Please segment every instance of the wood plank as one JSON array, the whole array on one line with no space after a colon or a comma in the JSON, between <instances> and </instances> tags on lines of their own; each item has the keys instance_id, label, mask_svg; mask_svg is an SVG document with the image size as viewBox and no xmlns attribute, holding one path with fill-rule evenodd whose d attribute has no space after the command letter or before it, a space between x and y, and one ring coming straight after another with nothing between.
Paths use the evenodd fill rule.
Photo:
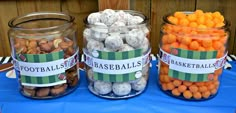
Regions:
<instances>
[{"instance_id":1,"label":"wood plank","mask_svg":"<svg viewBox=\"0 0 236 113\"><path fill-rule=\"evenodd\" d=\"M14 17L18 16L17 15L16 1L11 0L9 1L1 1L0 4L0 30L1 28L0 33L0 56L10 56L10 46L7 33L9 28L8 25L8 21Z\"/></svg>"},{"instance_id":2,"label":"wood plank","mask_svg":"<svg viewBox=\"0 0 236 113\"><path fill-rule=\"evenodd\" d=\"M151 9L151 0L130 0L130 8L131 10L135 10L141 12L150 19Z\"/></svg>"},{"instance_id":3,"label":"wood plank","mask_svg":"<svg viewBox=\"0 0 236 113\"><path fill-rule=\"evenodd\" d=\"M209 0L196 0L196 9L200 9L204 11L205 12L210 12L219 11L223 11L222 2L221 0L213 0L215 1Z\"/></svg>"},{"instance_id":4,"label":"wood plank","mask_svg":"<svg viewBox=\"0 0 236 113\"><path fill-rule=\"evenodd\" d=\"M64 0L63 2L62 0L63 7L67 7L70 13L85 13L94 12L98 11L98 0Z\"/></svg>"},{"instance_id":5,"label":"wood plank","mask_svg":"<svg viewBox=\"0 0 236 113\"><path fill-rule=\"evenodd\" d=\"M37 11L61 11L61 1L59 0L36 0L35 3L36 1L36 5Z\"/></svg>"},{"instance_id":6,"label":"wood plank","mask_svg":"<svg viewBox=\"0 0 236 113\"><path fill-rule=\"evenodd\" d=\"M168 2L165 0L152 0L151 3L151 39L152 53L157 54L159 50L160 35L160 31L161 25L163 22L162 18L163 18L164 15L175 12L176 11L194 11L195 9L195 0L168 0Z\"/></svg>"},{"instance_id":7,"label":"wood plank","mask_svg":"<svg viewBox=\"0 0 236 113\"><path fill-rule=\"evenodd\" d=\"M222 2L223 7L224 11L223 9L223 14L225 17L228 22L229 20L230 26L230 35L228 44L228 48L229 46L228 50L230 54L235 54L236 56L236 17L235 13L236 9L236 1L234 0L226 0L226 2L225 0L223 4Z\"/></svg>"},{"instance_id":8,"label":"wood plank","mask_svg":"<svg viewBox=\"0 0 236 113\"><path fill-rule=\"evenodd\" d=\"M17 1L17 6L19 15L22 15L28 13L40 11L61 11L61 5L60 0L19 0L21 1Z\"/></svg>"},{"instance_id":9,"label":"wood plank","mask_svg":"<svg viewBox=\"0 0 236 113\"><path fill-rule=\"evenodd\" d=\"M110 9L119 10L117 9L124 10L128 10L129 8L129 2L130 4L129 0L99 0L99 9L100 11L106 9Z\"/></svg>"},{"instance_id":10,"label":"wood plank","mask_svg":"<svg viewBox=\"0 0 236 113\"><path fill-rule=\"evenodd\" d=\"M83 31L85 28L85 24L82 22L84 22L83 19L91 13L93 12L97 12L98 10L98 2L91 1L93 0L87 0L91 2L91 4L94 4L92 10L90 9L81 9L81 7L73 7L76 9L71 9L69 4L73 3L74 2L76 1L71 2L70 0L64 0L66 1L62 1L62 11L68 13L73 16L75 17L75 23L77 24L78 30L78 34L77 38L78 42L78 46L80 47L80 53L82 53L83 43ZM86 4L89 8L90 7L88 2L81 2L77 1L77 5L80 6L86 6ZM72 3L67 3L70 2ZM79 0L81 1L83 0Z\"/></svg>"}]
</instances>

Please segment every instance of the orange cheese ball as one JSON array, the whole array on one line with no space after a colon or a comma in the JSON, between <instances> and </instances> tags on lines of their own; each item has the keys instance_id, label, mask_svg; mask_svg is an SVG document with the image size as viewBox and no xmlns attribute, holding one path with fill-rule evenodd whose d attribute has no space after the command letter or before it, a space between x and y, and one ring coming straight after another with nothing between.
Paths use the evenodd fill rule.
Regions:
<instances>
[{"instance_id":1,"label":"orange cheese ball","mask_svg":"<svg viewBox=\"0 0 236 113\"><path fill-rule=\"evenodd\" d=\"M189 85L189 90L193 93L198 92L198 87L195 85L191 85L190 87Z\"/></svg>"},{"instance_id":2,"label":"orange cheese ball","mask_svg":"<svg viewBox=\"0 0 236 113\"><path fill-rule=\"evenodd\" d=\"M216 51L217 50L221 49L224 45L219 41L214 41L213 43L213 47Z\"/></svg>"},{"instance_id":3,"label":"orange cheese ball","mask_svg":"<svg viewBox=\"0 0 236 113\"><path fill-rule=\"evenodd\" d=\"M220 83L219 81L215 81L214 84L216 88L218 88Z\"/></svg>"},{"instance_id":4,"label":"orange cheese ball","mask_svg":"<svg viewBox=\"0 0 236 113\"><path fill-rule=\"evenodd\" d=\"M196 10L195 13L197 16L202 16L204 14L202 10Z\"/></svg>"},{"instance_id":5,"label":"orange cheese ball","mask_svg":"<svg viewBox=\"0 0 236 113\"><path fill-rule=\"evenodd\" d=\"M202 40L202 44L204 48L208 48L212 46L212 40L210 39L204 39L206 40Z\"/></svg>"},{"instance_id":6,"label":"orange cheese ball","mask_svg":"<svg viewBox=\"0 0 236 113\"><path fill-rule=\"evenodd\" d=\"M192 22L196 21L197 19L197 15L193 13L194 14L189 14L187 17L188 20Z\"/></svg>"},{"instance_id":7,"label":"orange cheese ball","mask_svg":"<svg viewBox=\"0 0 236 113\"><path fill-rule=\"evenodd\" d=\"M199 16L196 22L200 25L204 25L205 23L205 17L204 16L200 16L200 18Z\"/></svg>"},{"instance_id":8,"label":"orange cheese ball","mask_svg":"<svg viewBox=\"0 0 236 113\"><path fill-rule=\"evenodd\" d=\"M186 90L185 92L184 90L183 96L187 99L188 99L192 98L193 95L190 91Z\"/></svg>"},{"instance_id":9,"label":"orange cheese ball","mask_svg":"<svg viewBox=\"0 0 236 113\"><path fill-rule=\"evenodd\" d=\"M193 83L192 82L184 81L183 80L183 85L187 86L191 86Z\"/></svg>"},{"instance_id":10,"label":"orange cheese ball","mask_svg":"<svg viewBox=\"0 0 236 113\"><path fill-rule=\"evenodd\" d=\"M182 18L181 20L180 18L179 25L185 26L188 26L189 24L189 20L184 18Z\"/></svg>"},{"instance_id":11,"label":"orange cheese ball","mask_svg":"<svg viewBox=\"0 0 236 113\"><path fill-rule=\"evenodd\" d=\"M198 51L205 51L207 50L203 47L201 45L198 49Z\"/></svg>"},{"instance_id":12,"label":"orange cheese ball","mask_svg":"<svg viewBox=\"0 0 236 113\"><path fill-rule=\"evenodd\" d=\"M170 77L168 75L164 75L164 82L166 82L167 83L171 81Z\"/></svg>"},{"instance_id":13,"label":"orange cheese ball","mask_svg":"<svg viewBox=\"0 0 236 113\"><path fill-rule=\"evenodd\" d=\"M165 52L170 53L171 49L170 48L170 44L164 44L166 45L162 45L162 48Z\"/></svg>"},{"instance_id":14,"label":"orange cheese ball","mask_svg":"<svg viewBox=\"0 0 236 113\"><path fill-rule=\"evenodd\" d=\"M162 86L162 90L167 91L168 89L167 88L167 84L166 83L162 83L161 86Z\"/></svg>"},{"instance_id":15,"label":"orange cheese ball","mask_svg":"<svg viewBox=\"0 0 236 113\"><path fill-rule=\"evenodd\" d=\"M188 50L188 46L183 44L181 44L180 43L179 48L183 49Z\"/></svg>"},{"instance_id":16,"label":"orange cheese ball","mask_svg":"<svg viewBox=\"0 0 236 113\"><path fill-rule=\"evenodd\" d=\"M179 47L179 43L177 42L173 42L175 43L171 43L170 47L174 48L178 48Z\"/></svg>"},{"instance_id":17,"label":"orange cheese ball","mask_svg":"<svg viewBox=\"0 0 236 113\"><path fill-rule=\"evenodd\" d=\"M178 87L179 86L183 83L181 82L183 81L175 79L173 82L174 86Z\"/></svg>"},{"instance_id":18,"label":"orange cheese ball","mask_svg":"<svg viewBox=\"0 0 236 113\"><path fill-rule=\"evenodd\" d=\"M181 44L188 45L191 43L192 39L193 38L188 37L184 37L181 41Z\"/></svg>"},{"instance_id":19,"label":"orange cheese ball","mask_svg":"<svg viewBox=\"0 0 236 113\"><path fill-rule=\"evenodd\" d=\"M185 91L186 91L187 87L185 85L182 85L178 86L179 93L180 91L181 93Z\"/></svg>"},{"instance_id":20,"label":"orange cheese ball","mask_svg":"<svg viewBox=\"0 0 236 113\"><path fill-rule=\"evenodd\" d=\"M192 41L189 46L190 49L193 50L197 50L199 47L200 46L198 42L196 41Z\"/></svg>"},{"instance_id":21,"label":"orange cheese ball","mask_svg":"<svg viewBox=\"0 0 236 113\"><path fill-rule=\"evenodd\" d=\"M210 98L208 97L212 94L211 93L210 91L205 91L207 92L202 92L202 97L206 98Z\"/></svg>"},{"instance_id":22,"label":"orange cheese ball","mask_svg":"<svg viewBox=\"0 0 236 113\"><path fill-rule=\"evenodd\" d=\"M180 94L181 94L177 88L176 88L171 91L174 96L180 96Z\"/></svg>"},{"instance_id":23,"label":"orange cheese ball","mask_svg":"<svg viewBox=\"0 0 236 113\"><path fill-rule=\"evenodd\" d=\"M168 36L167 35L163 35L162 40L162 44L168 44Z\"/></svg>"},{"instance_id":24,"label":"orange cheese ball","mask_svg":"<svg viewBox=\"0 0 236 113\"><path fill-rule=\"evenodd\" d=\"M194 28L198 27L198 24L195 22L190 22L189 25L189 27L193 27Z\"/></svg>"},{"instance_id":25,"label":"orange cheese ball","mask_svg":"<svg viewBox=\"0 0 236 113\"><path fill-rule=\"evenodd\" d=\"M160 83L161 81L163 83L165 81L164 78L165 75L161 74L159 76Z\"/></svg>"},{"instance_id":26,"label":"orange cheese ball","mask_svg":"<svg viewBox=\"0 0 236 113\"><path fill-rule=\"evenodd\" d=\"M174 42L176 42L177 38L176 36L172 34L168 34L168 38L167 42L170 44Z\"/></svg>"},{"instance_id":27,"label":"orange cheese ball","mask_svg":"<svg viewBox=\"0 0 236 113\"><path fill-rule=\"evenodd\" d=\"M210 28L214 27L215 25L215 23L211 20L207 20L206 22L206 26Z\"/></svg>"},{"instance_id":28,"label":"orange cheese ball","mask_svg":"<svg viewBox=\"0 0 236 113\"><path fill-rule=\"evenodd\" d=\"M200 86L199 89L200 92L204 92L208 90L206 86Z\"/></svg>"},{"instance_id":29,"label":"orange cheese ball","mask_svg":"<svg viewBox=\"0 0 236 113\"><path fill-rule=\"evenodd\" d=\"M169 90L173 90L175 87L172 82L168 82L170 83L167 83L167 89Z\"/></svg>"},{"instance_id":30,"label":"orange cheese ball","mask_svg":"<svg viewBox=\"0 0 236 113\"><path fill-rule=\"evenodd\" d=\"M174 17L180 18L178 19L186 18L186 14L185 14L182 12L175 12L174 15Z\"/></svg>"},{"instance_id":31,"label":"orange cheese ball","mask_svg":"<svg viewBox=\"0 0 236 113\"><path fill-rule=\"evenodd\" d=\"M214 84L210 84L207 86L208 90L212 90L216 87L215 86Z\"/></svg>"},{"instance_id":32,"label":"orange cheese ball","mask_svg":"<svg viewBox=\"0 0 236 113\"><path fill-rule=\"evenodd\" d=\"M168 18L168 22L169 21L174 24L178 24L178 18L171 16L169 16Z\"/></svg>"},{"instance_id":33,"label":"orange cheese ball","mask_svg":"<svg viewBox=\"0 0 236 113\"><path fill-rule=\"evenodd\" d=\"M202 98L202 94L199 92L195 92L194 94L193 92L193 97L196 99L201 99Z\"/></svg>"},{"instance_id":34,"label":"orange cheese ball","mask_svg":"<svg viewBox=\"0 0 236 113\"><path fill-rule=\"evenodd\" d=\"M215 95L217 93L217 89L212 89L211 92L212 95Z\"/></svg>"},{"instance_id":35,"label":"orange cheese ball","mask_svg":"<svg viewBox=\"0 0 236 113\"><path fill-rule=\"evenodd\" d=\"M196 82L195 84L198 86L204 86L206 84L203 82Z\"/></svg>"}]
</instances>

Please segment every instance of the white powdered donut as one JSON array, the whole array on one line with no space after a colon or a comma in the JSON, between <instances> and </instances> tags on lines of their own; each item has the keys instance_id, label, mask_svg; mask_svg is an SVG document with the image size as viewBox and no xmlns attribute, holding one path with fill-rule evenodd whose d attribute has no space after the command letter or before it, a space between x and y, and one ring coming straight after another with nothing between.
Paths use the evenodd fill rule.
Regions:
<instances>
[{"instance_id":1,"label":"white powdered donut","mask_svg":"<svg viewBox=\"0 0 236 113\"><path fill-rule=\"evenodd\" d=\"M127 44L124 44L120 50L119 48L120 53L122 51L130 51L135 49Z\"/></svg>"},{"instance_id":2,"label":"white powdered donut","mask_svg":"<svg viewBox=\"0 0 236 113\"><path fill-rule=\"evenodd\" d=\"M134 83L131 83L132 90L133 89L137 91L140 91L145 89L147 82L145 78L143 76L140 80Z\"/></svg>"},{"instance_id":3,"label":"white powdered donut","mask_svg":"<svg viewBox=\"0 0 236 113\"><path fill-rule=\"evenodd\" d=\"M89 53L91 53L95 50L103 50L104 48L104 44L101 42L91 39L92 40L88 40L87 47Z\"/></svg>"},{"instance_id":4,"label":"white powdered donut","mask_svg":"<svg viewBox=\"0 0 236 113\"><path fill-rule=\"evenodd\" d=\"M115 83L114 83L112 87L112 91L115 92L113 93L119 96L121 96L128 95L131 91L131 87L130 83L126 82L117 83L119 82Z\"/></svg>"},{"instance_id":5,"label":"white powdered donut","mask_svg":"<svg viewBox=\"0 0 236 113\"><path fill-rule=\"evenodd\" d=\"M103 94L107 94L111 92L112 90L112 84L110 82L96 81L94 83L94 89L97 93L105 95Z\"/></svg>"},{"instance_id":6,"label":"white powdered donut","mask_svg":"<svg viewBox=\"0 0 236 113\"><path fill-rule=\"evenodd\" d=\"M141 23L145 20L139 16L134 16L130 19L129 20L127 23L129 25L136 25Z\"/></svg>"},{"instance_id":7,"label":"white powdered donut","mask_svg":"<svg viewBox=\"0 0 236 113\"><path fill-rule=\"evenodd\" d=\"M108 9L104 10L101 14L100 19L101 22L109 26L116 22L117 20L117 16L114 10L110 9Z\"/></svg>"},{"instance_id":8,"label":"white powdered donut","mask_svg":"<svg viewBox=\"0 0 236 113\"><path fill-rule=\"evenodd\" d=\"M104 41L108 35L107 32L108 34L108 29L107 25L106 25L103 23L96 23L93 25L97 25L91 28L91 34L92 36L91 37L96 40L99 41Z\"/></svg>"},{"instance_id":9,"label":"white powdered donut","mask_svg":"<svg viewBox=\"0 0 236 113\"><path fill-rule=\"evenodd\" d=\"M126 36L126 42L131 46L135 48L141 47L140 46L143 42L143 41L146 37L146 36L142 30L136 29L132 29L131 32L130 30Z\"/></svg>"},{"instance_id":10,"label":"white powdered donut","mask_svg":"<svg viewBox=\"0 0 236 113\"><path fill-rule=\"evenodd\" d=\"M89 24L94 24L101 21L100 20L101 13L97 12L96 13L92 13L88 16L87 20Z\"/></svg>"},{"instance_id":11,"label":"white powdered donut","mask_svg":"<svg viewBox=\"0 0 236 113\"><path fill-rule=\"evenodd\" d=\"M114 51L114 52L120 49L120 47L121 49L123 45L123 41L122 38L118 35L110 35L112 36L108 36L105 41L105 47L109 49L110 50Z\"/></svg>"}]
</instances>

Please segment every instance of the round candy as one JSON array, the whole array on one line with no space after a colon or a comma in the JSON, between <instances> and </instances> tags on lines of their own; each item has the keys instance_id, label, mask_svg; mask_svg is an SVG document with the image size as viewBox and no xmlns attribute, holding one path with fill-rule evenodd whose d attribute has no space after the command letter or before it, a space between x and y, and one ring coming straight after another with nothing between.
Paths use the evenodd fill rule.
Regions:
<instances>
[{"instance_id":1,"label":"round candy","mask_svg":"<svg viewBox=\"0 0 236 113\"><path fill-rule=\"evenodd\" d=\"M126 24L127 23L130 18L131 20L132 15L128 14L130 13L125 13L125 12L121 10L117 12L116 11L117 19L117 20L125 23Z\"/></svg>"},{"instance_id":2,"label":"round candy","mask_svg":"<svg viewBox=\"0 0 236 113\"><path fill-rule=\"evenodd\" d=\"M115 12L116 11L114 11L111 9L107 9L105 10L101 13L101 14L100 18L101 22L109 26L116 22L117 20L117 16Z\"/></svg>"},{"instance_id":3,"label":"round candy","mask_svg":"<svg viewBox=\"0 0 236 113\"><path fill-rule=\"evenodd\" d=\"M118 50L121 51L130 51L135 49L127 44L123 44L122 48Z\"/></svg>"},{"instance_id":4,"label":"round candy","mask_svg":"<svg viewBox=\"0 0 236 113\"><path fill-rule=\"evenodd\" d=\"M142 23L144 21L143 18L142 18L139 16L134 16L126 23L129 25L136 25Z\"/></svg>"},{"instance_id":5,"label":"round candy","mask_svg":"<svg viewBox=\"0 0 236 113\"><path fill-rule=\"evenodd\" d=\"M140 91L145 89L147 82L145 78L143 76L138 82L134 83L131 84L132 88L133 89L137 91Z\"/></svg>"},{"instance_id":6,"label":"round candy","mask_svg":"<svg viewBox=\"0 0 236 113\"><path fill-rule=\"evenodd\" d=\"M104 41L108 35L107 32L108 34L108 27L103 23L95 23L95 25L98 25L91 28L91 34L92 36L91 37L96 40L99 41Z\"/></svg>"},{"instance_id":7,"label":"round candy","mask_svg":"<svg viewBox=\"0 0 236 113\"><path fill-rule=\"evenodd\" d=\"M120 83L116 82L118 83L114 83L112 87L113 92L117 95L120 96L128 95L130 93L131 89L131 85L127 82L122 82Z\"/></svg>"},{"instance_id":8,"label":"round candy","mask_svg":"<svg viewBox=\"0 0 236 113\"><path fill-rule=\"evenodd\" d=\"M141 48L142 49L142 53L146 53L149 48L149 40L146 38L145 37L142 43L138 48Z\"/></svg>"},{"instance_id":9,"label":"round candy","mask_svg":"<svg viewBox=\"0 0 236 113\"><path fill-rule=\"evenodd\" d=\"M118 21L116 22L110 26L109 31L110 32L124 32L128 30L129 29L125 29L124 25L125 27L125 23L121 21Z\"/></svg>"},{"instance_id":10,"label":"round candy","mask_svg":"<svg viewBox=\"0 0 236 113\"><path fill-rule=\"evenodd\" d=\"M91 38L91 32L92 34L91 29L87 28L83 31L83 37L88 40L89 39Z\"/></svg>"},{"instance_id":11,"label":"round candy","mask_svg":"<svg viewBox=\"0 0 236 113\"><path fill-rule=\"evenodd\" d=\"M89 24L93 24L99 22L100 22L100 18L101 14L98 12L94 13L92 13L88 16L87 20Z\"/></svg>"},{"instance_id":12,"label":"round candy","mask_svg":"<svg viewBox=\"0 0 236 113\"><path fill-rule=\"evenodd\" d=\"M110 35L112 36L108 36L105 41L105 47L109 49L110 50L114 51L114 52L122 48L123 44L124 44L122 38L118 35Z\"/></svg>"},{"instance_id":13,"label":"round candy","mask_svg":"<svg viewBox=\"0 0 236 113\"><path fill-rule=\"evenodd\" d=\"M96 81L95 81L94 85L94 89L97 93L102 94L107 94L111 92L112 90L112 84L110 82Z\"/></svg>"},{"instance_id":14,"label":"round candy","mask_svg":"<svg viewBox=\"0 0 236 113\"><path fill-rule=\"evenodd\" d=\"M126 42L133 47L136 48L140 47L140 46L143 42L143 41L146 37L143 31L138 29L132 29L131 32L130 30L126 36Z\"/></svg>"},{"instance_id":15,"label":"round candy","mask_svg":"<svg viewBox=\"0 0 236 113\"><path fill-rule=\"evenodd\" d=\"M87 46L88 52L92 53L94 50L103 50L104 46L105 45L101 42L94 40L88 40Z\"/></svg>"}]
</instances>

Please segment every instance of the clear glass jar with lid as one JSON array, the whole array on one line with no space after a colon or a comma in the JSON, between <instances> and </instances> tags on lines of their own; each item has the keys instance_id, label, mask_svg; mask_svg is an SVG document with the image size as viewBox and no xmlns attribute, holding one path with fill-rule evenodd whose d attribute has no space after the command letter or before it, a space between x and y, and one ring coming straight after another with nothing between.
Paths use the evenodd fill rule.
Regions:
<instances>
[{"instance_id":1,"label":"clear glass jar with lid","mask_svg":"<svg viewBox=\"0 0 236 113\"><path fill-rule=\"evenodd\" d=\"M9 25L10 29L8 33L10 42L11 43L12 57L14 61L14 67L17 77L19 84L19 89L21 94L27 97L35 99L46 99L60 97L65 95L73 91L77 88L79 81L79 73L77 72L78 54L79 50L77 44L77 27L74 21L74 17L64 13L58 12L34 12L14 18L9 21Z\"/></svg>"},{"instance_id":2,"label":"clear glass jar with lid","mask_svg":"<svg viewBox=\"0 0 236 113\"><path fill-rule=\"evenodd\" d=\"M158 82L161 90L167 94L172 96L178 98L186 100L205 100L213 98L217 93L219 89L223 67L226 61L227 51L227 42L229 34L228 29L228 25L223 16L218 12L204 12L200 10L196 10L195 12L175 12L174 14L168 15L163 18L164 22L161 29L161 33L159 70L158 76L159 76Z\"/></svg>"},{"instance_id":3,"label":"clear glass jar with lid","mask_svg":"<svg viewBox=\"0 0 236 113\"><path fill-rule=\"evenodd\" d=\"M83 33L84 46L83 50L85 57L86 69L87 73L88 87L91 92L96 95L100 97L111 99L120 99L133 97L142 93L146 88L148 79L149 71L149 56L150 52L149 35L150 31L147 18L139 12L128 10L127 11L106 9L106 10L99 12L93 13L86 17L84 21L86 28Z\"/></svg>"}]
</instances>

